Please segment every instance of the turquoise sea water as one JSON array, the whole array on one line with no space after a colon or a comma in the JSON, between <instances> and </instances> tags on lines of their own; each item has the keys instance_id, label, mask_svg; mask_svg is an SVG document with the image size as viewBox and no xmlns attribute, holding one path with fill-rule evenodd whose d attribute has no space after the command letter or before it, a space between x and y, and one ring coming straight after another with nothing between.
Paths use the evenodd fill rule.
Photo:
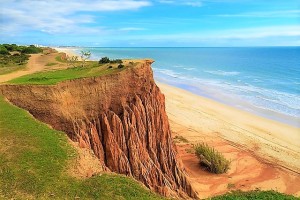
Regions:
<instances>
[{"instance_id":1,"label":"turquoise sea water","mask_svg":"<svg viewBox=\"0 0 300 200\"><path fill-rule=\"evenodd\" d=\"M83 49L92 51L92 59L98 60L102 57L107 56L111 58L150 58L155 60L153 67L155 79L160 82L169 84L235 107L254 113L258 115L289 124L295 126L300 127L300 47L261 47L257 48L79 48L75 50L78 52Z\"/></svg>"}]
</instances>

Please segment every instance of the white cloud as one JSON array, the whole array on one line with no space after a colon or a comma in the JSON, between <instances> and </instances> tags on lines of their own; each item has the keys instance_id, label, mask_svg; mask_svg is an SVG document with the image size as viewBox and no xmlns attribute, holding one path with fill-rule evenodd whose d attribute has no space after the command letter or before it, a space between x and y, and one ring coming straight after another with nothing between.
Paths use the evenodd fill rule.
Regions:
<instances>
[{"instance_id":1,"label":"white cloud","mask_svg":"<svg viewBox=\"0 0 300 200\"><path fill-rule=\"evenodd\" d=\"M254 12L250 12L235 14L224 14L216 15L214 16L225 17L261 17L265 18L269 17L299 17L300 13L300 10L278 10L276 11L272 11Z\"/></svg>"},{"instance_id":2,"label":"white cloud","mask_svg":"<svg viewBox=\"0 0 300 200\"><path fill-rule=\"evenodd\" d=\"M132 27L124 27L126 28L121 28L118 30L123 31L141 31L148 30L144 28Z\"/></svg>"},{"instance_id":3,"label":"white cloud","mask_svg":"<svg viewBox=\"0 0 300 200\"><path fill-rule=\"evenodd\" d=\"M177 1L173 0L158 0L159 3L166 4L182 5L188 6L199 7L203 6L202 5L202 1L200 0L175 0Z\"/></svg>"},{"instance_id":4,"label":"white cloud","mask_svg":"<svg viewBox=\"0 0 300 200\"><path fill-rule=\"evenodd\" d=\"M143 7L152 5L150 1L144 0L139 1L135 0L101 0L91 1L85 0L81 1L77 0L33 0L15 0L11 1L7 0L3 0L1 3L0 13L1 11L1 18L0 29L2 34L10 34L14 32L26 30L36 30L51 33L71 33L81 32L90 33L103 32L104 27L95 27L93 28L80 25L91 24L95 22L93 15L80 14L86 12L109 12L123 10L136 10Z\"/></svg>"},{"instance_id":5,"label":"white cloud","mask_svg":"<svg viewBox=\"0 0 300 200\"><path fill-rule=\"evenodd\" d=\"M172 0L159 0L159 3L168 4L173 4L176 2Z\"/></svg>"},{"instance_id":6,"label":"white cloud","mask_svg":"<svg viewBox=\"0 0 300 200\"><path fill-rule=\"evenodd\" d=\"M249 28L242 29L226 30L221 32L219 36L215 34L216 35L212 35L212 37L235 39L253 39L257 38L276 37L283 37L300 36L300 26L271 26L267 27L263 27Z\"/></svg>"},{"instance_id":7,"label":"white cloud","mask_svg":"<svg viewBox=\"0 0 300 200\"><path fill-rule=\"evenodd\" d=\"M201 44L206 43L212 45L217 44L222 45L229 46L233 40L236 43L253 45L248 41L252 41L254 45L258 45L254 43L259 41L272 41L272 45L292 45L290 44L285 44L284 41L290 41L294 38L300 37L300 26L269 26L267 27L259 27L239 29L221 30L195 32L191 33L166 34L154 35L144 35L126 38L132 40L147 40L155 42L159 41L163 41L168 42L175 41L178 43L187 43L193 45ZM291 38L286 40L279 40L283 38ZM271 38L277 38L277 40ZM260 45L265 44L264 42Z\"/></svg>"}]
</instances>

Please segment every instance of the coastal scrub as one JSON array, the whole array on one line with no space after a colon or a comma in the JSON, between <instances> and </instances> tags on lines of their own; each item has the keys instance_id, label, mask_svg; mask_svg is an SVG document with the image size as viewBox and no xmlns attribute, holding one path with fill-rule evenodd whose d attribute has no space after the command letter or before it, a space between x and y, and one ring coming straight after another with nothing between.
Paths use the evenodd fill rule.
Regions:
<instances>
[{"instance_id":1,"label":"coastal scrub","mask_svg":"<svg viewBox=\"0 0 300 200\"><path fill-rule=\"evenodd\" d=\"M195 151L195 153L199 159L200 161L200 165L205 166L210 172L218 174L225 173L228 171L230 165L230 161L229 161L220 153L212 147L209 146L205 143L201 143L203 144L198 144L194 147Z\"/></svg>"}]
</instances>

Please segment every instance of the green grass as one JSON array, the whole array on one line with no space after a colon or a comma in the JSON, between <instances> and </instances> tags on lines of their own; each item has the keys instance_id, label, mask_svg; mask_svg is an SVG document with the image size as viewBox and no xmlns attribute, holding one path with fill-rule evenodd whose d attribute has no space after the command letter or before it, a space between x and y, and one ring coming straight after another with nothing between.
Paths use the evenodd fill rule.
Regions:
<instances>
[{"instance_id":1,"label":"green grass","mask_svg":"<svg viewBox=\"0 0 300 200\"><path fill-rule=\"evenodd\" d=\"M63 53L60 53L59 55L55 57L55 60L59 62L67 63L68 61L64 59L62 59L62 57Z\"/></svg>"},{"instance_id":2,"label":"green grass","mask_svg":"<svg viewBox=\"0 0 300 200\"><path fill-rule=\"evenodd\" d=\"M134 180L125 176L109 174L97 175L91 178L85 179L77 179L68 175L67 168L74 160L77 154L75 150L68 144L66 134L49 128L48 126L39 122L30 116L27 112L8 103L0 95L0 199L73 199L77 198L84 199L162 199L162 198L146 189Z\"/></svg>"},{"instance_id":3,"label":"green grass","mask_svg":"<svg viewBox=\"0 0 300 200\"><path fill-rule=\"evenodd\" d=\"M235 184L231 183L228 183L227 188L228 189L232 189L236 187Z\"/></svg>"},{"instance_id":4,"label":"green grass","mask_svg":"<svg viewBox=\"0 0 300 200\"><path fill-rule=\"evenodd\" d=\"M16 65L12 65L3 67L0 66L0 75L2 75L14 72L15 71L21 70L26 68L26 64L21 64L23 65L14 64Z\"/></svg>"},{"instance_id":5,"label":"green grass","mask_svg":"<svg viewBox=\"0 0 300 200\"><path fill-rule=\"evenodd\" d=\"M87 62L88 65L85 67L71 67L67 69L61 70L52 71L35 73L33 74L23 76L9 81L9 83L14 84L33 84L48 85L52 85L62 81L75 79L78 78L89 77L93 77L110 74L124 70L125 68L120 69L116 68L109 69L108 70L106 65L102 65L100 66L95 62Z\"/></svg>"},{"instance_id":6,"label":"green grass","mask_svg":"<svg viewBox=\"0 0 300 200\"><path fill-rule=\"evenodd\" d=\"M204 143L200 144L195 145L194 150L195 148L195 153L199 159L200 160L200 164L206 167L210 172L218 174L225 173L228 171L230 165L230 161L226 160L224 156L213 148Z\"/></svg>"},{"instance_id":7,"label":"green grass","mask_svg":"<svg viewBox=\"0 0 300 200\"><path fill-rule=\"evenodd\" d=\"M0 53L0 75L1 75L13 72L19 70L24 69L26 66L26 64L30 56L28 55L23 54L21 55L18 54L14 55L1 55Z\"/></svg>"},{"instance_id":8,"label":"green grass","mask_svg":"<svg viewBox=\"0 0 300 200\"><path fill-rule=\"evenodd\" d=\"M209 199L214 200L295 200L300 199L293 196L280 193L273 191L265 191L256 190L252 191L245 192L239 191L233 191L233 192L211 198Z\"/></svg>"},{"instance_id":9,"label":"green grass","mask_svg":"<svg viewBox=\"0 0 300 200\"><path fill-rule=\"evenodd\" d=\"M181 136L176 136L174 137L175 141L177 141L187 143L189 142L185 137Z\"/></svg>"},{"instance_id":10,"label":"green grass","mask_svg":"<svg viewBox=\"0 0 300 200\"><path fill-rule=\"evenodd\" d=\"M51 62L44 65L47 66L53 66L58 64L59 63Z\"/></svg>"}]
</instances>

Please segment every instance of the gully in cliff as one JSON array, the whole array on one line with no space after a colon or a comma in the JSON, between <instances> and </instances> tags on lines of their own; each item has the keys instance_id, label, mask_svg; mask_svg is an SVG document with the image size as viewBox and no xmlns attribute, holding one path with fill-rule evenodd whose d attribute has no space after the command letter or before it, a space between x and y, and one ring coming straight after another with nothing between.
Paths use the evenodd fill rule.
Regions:
<instances>
[{"instance_id":1,"label":"gully in cliff","mask_svg":"<svg viewBox=\"0 0 300 200\"><path fill-rule=\"evenodd\" d=\"M133 67L127 68L121 72L103 76L64 81L54 85L1 85L0 91L12 103L27 110L40 120L51 125L55 129L66 132L71 139L78 142L81 147L90 148L99 159L104 167L114 172L131 176L145 184L150 189L166 196L196 197L197 196L186 177L176 157L176 150L172 141L170 128L167 115L165 111L165 101L164 96L154 82L151 66L152 61L146 60Z\"/></svg>"}]
</instances>

